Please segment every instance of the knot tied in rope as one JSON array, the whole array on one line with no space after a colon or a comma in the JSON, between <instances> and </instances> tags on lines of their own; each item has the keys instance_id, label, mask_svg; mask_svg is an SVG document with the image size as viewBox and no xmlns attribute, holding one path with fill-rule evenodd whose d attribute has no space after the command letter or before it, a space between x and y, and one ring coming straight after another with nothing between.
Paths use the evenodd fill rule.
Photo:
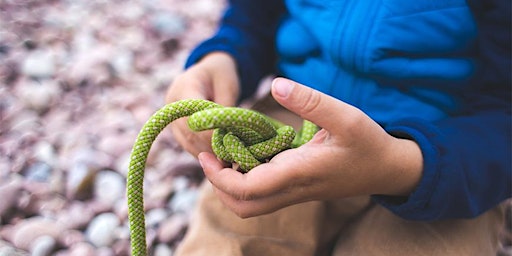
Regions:
<instances>
[{"instance_id":1,"label":"knot tied in rope","mask_svg":"<svg viewBox=\"0 0 512 256\"><path fill-rule=\"evenodd\" d=\"M224 107L216 103L205 100L192 99L183 100L168 104L152 115L142 128L133 147L130 159L127 181L128 213L131 237L132 255L146 255L146 245L143 191L143 182L145 165L152 144L160 132L169 124L175 120L184 117L189 117L187 121L189 128L194 131L213 130L212 139L212 149L218 158L226 162L237 164L242 172L247 172L258 165L267 161L280 152L290 148L298 147L311 139L318 129L316 125L305 120L301 131L297 134L291 126L287 126L256 111L233 107Z\"/></svg>"}]
</instances>

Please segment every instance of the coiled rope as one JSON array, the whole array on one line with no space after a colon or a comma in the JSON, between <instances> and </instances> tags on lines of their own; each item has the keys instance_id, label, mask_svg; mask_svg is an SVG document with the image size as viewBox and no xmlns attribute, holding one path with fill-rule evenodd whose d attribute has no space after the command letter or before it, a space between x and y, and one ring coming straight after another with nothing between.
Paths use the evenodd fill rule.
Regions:
<instances>
[{"instance_id":1,"label":"coiled rope","mask_svg":"<svg viewBox=\"0 0 512 256\"><path fill-rule=\"evenodd\" d=\"M318 129L316 125L306 120L298 135L291 126L287 126L256 111L241 108L229 107L224 107L211 101L190 99L178 101L165 106L152 115L142 128L139 133L131 153L127 181L128 214L130 229L132 256L147 256L143 191L143 183L146 161L152 144L160 132L169 124L179 118L188 116L188 125L192 131L214 130L212 137L212 149L219 159L228 162L238 164L241 171L246 172L258 165L267 161L275 155L284 150L302 145L311 139Z\"/></svg>"}]
</instances>

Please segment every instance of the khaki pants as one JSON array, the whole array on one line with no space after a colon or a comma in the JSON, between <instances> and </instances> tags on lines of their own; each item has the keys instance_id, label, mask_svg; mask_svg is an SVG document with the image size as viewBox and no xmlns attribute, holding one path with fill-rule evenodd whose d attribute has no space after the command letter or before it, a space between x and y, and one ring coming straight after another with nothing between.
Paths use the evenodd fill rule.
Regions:
<instances>
[{"instance_id":1,"label":"khaki pants","mask_svg":"<svg viewBox=\"0 0 512 256\"><path fill-rule=\"evenodd\" d=\"M190 256L201 255L236 256L240 255L249 256L274 255L278 256L347 255L456 255L496 255L499 244L499 234L504 224L504 211L502 207L495 208L473 219L452 220L429 222L407 221L393 214L386 209L372 202L368 196L321 202L315 201L291 206L267 215L246 219L240 219L223 205L216 196L207 180L202 187L200 199L187 234L178 248L176 255ZM300 125L300 120L281 108L274 102L268 98L255 105L255 109L295 126Z\"/></svg>"}]
</instances>

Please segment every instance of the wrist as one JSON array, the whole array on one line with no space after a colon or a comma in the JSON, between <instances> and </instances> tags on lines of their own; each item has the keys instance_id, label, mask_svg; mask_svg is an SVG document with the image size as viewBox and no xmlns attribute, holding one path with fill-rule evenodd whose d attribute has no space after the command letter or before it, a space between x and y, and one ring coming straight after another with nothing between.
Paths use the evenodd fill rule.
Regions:
<instances>
[{"instance_id":1,"label":"wrist","mask_svg":"<svg viewBox=\"0 0 512 256\"><path fill-rule=\"evenodd\" d=\"M414 140L392 137L392 143L390 143L386 163L387 161L386 168L388 180L385 195L396 196L409 196L415 189L421 180L423 169L423 158L421 150L419 146Z\"/></svg>"}]
</instances>

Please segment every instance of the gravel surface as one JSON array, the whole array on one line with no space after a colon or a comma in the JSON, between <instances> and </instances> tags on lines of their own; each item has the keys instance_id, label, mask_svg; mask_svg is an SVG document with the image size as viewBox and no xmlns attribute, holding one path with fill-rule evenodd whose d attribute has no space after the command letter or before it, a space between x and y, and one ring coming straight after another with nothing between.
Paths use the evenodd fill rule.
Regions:
<instances>
[{"instance_id":1,"label":"gravel surface","mask_svg":"<svg viewBox=\"0 0 512 256\"><path fill-rule=\"evenodd\" d=\"M73 1L69 0L6 0L0 3L0 132L0 255L129 255L129 241L125 188L128 160L132 145L139 130L150 115L164 104L165 91L175 76L181 72L185 60L192 47L214 32L224 1L192 0ZM197 187L203 178L201 170L194 159L182 150L173 139L171 132L164 132L157 140L151 153L146 172L146 194L148 238L154 255L170 255L180 241L189 223L189 215L197 197Z\"/></svg>"}]
</instances>

